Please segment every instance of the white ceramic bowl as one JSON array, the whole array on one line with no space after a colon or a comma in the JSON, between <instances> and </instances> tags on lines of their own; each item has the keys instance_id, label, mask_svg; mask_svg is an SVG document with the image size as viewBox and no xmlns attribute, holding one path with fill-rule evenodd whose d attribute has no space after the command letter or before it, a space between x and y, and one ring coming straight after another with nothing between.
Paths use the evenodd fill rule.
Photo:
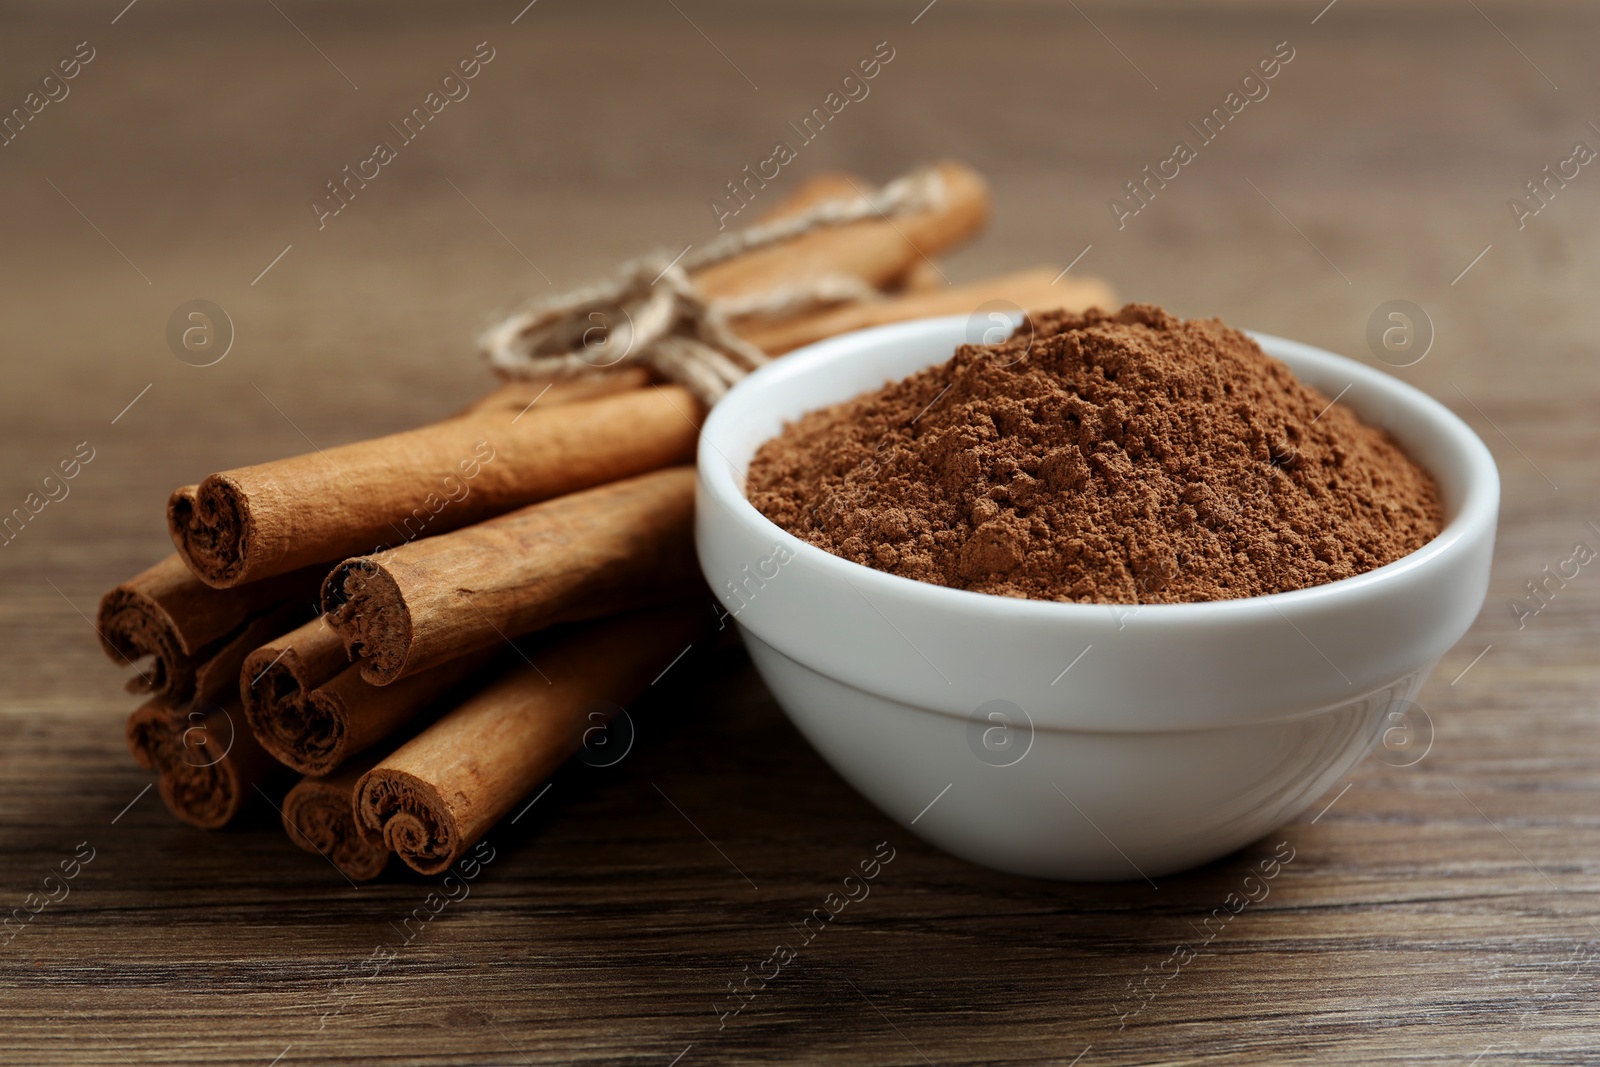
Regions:
<instances>
[{"instance_id":1,"label":"white ceramic bowl","mask_svg":"<svg viewBox=\"0 0 1600 1067\"><path fill-rule=\"evenodd\" d=\"M1499 478L1489 451L1464 422L1420 391L1356 362L1294 342L1258 335L1259 344L1303 379L1388 431L1440 482L1448 524L1439 538L1399 561L1359 576L1295 592L1220 602L1117 607L1022 600L936 586L873 570L812 547L765 519L745 498L748 461L786 422L948 359L966 336L966 317L914 321L840 336L786 356L742 381L713 409L700 438L696 533L702 570L741 632L756 667L794 723L835 769L890 817L931 843L977 863L1028 875L1089 881L1152 877L1223 857L1306 809L1368 752L1395 710L1414 695L1443 653L1465 634L1485 597L1498 508Z\"/></svg>"}]
</instances>

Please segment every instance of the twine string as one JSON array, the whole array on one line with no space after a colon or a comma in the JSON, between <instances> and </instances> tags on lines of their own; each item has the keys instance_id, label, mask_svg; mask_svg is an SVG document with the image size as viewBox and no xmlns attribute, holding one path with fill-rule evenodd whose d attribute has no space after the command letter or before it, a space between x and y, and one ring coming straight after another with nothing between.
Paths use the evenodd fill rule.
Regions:
<instances>
[{"instance_id":1,"label":"twine string","mask_svg":"<svg viewBox=\"0 0 1600 1067\"><path fill-rule=\"evenodd\" d=\"M753 316L785 317L816 307L875 297L878 290L853 275L829 274L759 292L712 300L699 291L690 277L695 271L826 228L933 209L944 201L943 180L932 168L912 172L874 191L821 202L801 213L728 232L675 258L661 250L627 262L605 279L529 303L483 333L478 342L493 369L507 378L561 379L601 373L632 365L647 365L665 379L683 385L709 405L715 403L736 382L771 358L732 331L729 320Z\"/></svg>"}]
</instances>

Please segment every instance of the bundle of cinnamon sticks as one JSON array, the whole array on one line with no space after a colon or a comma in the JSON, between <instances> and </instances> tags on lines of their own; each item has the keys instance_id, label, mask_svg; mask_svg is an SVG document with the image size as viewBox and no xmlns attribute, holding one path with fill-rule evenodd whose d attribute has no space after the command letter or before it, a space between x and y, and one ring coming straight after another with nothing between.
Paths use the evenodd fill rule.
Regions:
<instances>
[{"instance_id":1,"label":"bundle of cinnamon sticks","mask_svg":"<svg viewBox=\"0 0 1600 1067\"><path fill-rule=\"evenodd\" d=\"M392 853L423 874L442 871L709 633L718 615L698 573L691 542L695 443L704 407L690 392L632 368L603 377L503 385L464 410L414 430L208 476L171 494L166 519L177 552L104 595L96 622L107 654L135 668L127 688L147 696L125 727L133 758L159 776L159 794L174 816L197 827L221 828L254 800L273 804L294 844L324 855L352 880L377 877ZM1042 268L960 286L947 285L932 259L979 233L990 212L987 187L976 172L944 163L945 197L925 211L816 231L705 269L693 281L709 297L752 294L841 272L864 280L881 296L781 317L734 320L740 335L772 354L862 326L939 314L967 313L994 299L1033 309L1111 304L1105 286ZM861 187L846 174L813 176L772 214L787 215Z\"/></svg>"}]
</instances>

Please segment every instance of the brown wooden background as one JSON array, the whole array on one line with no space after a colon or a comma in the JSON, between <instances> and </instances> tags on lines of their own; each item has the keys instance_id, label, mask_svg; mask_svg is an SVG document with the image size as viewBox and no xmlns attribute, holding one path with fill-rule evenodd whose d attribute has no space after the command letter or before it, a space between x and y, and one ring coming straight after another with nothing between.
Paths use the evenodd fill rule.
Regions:
<instances>
[{"instance_id":1,"label":"brown wooden background","mask_svg":"<svg viewBox=\"0 0 1600 1067\"><path fill-rule=\"evenodd\" d=\"M1600 169L1588 165L1519 232L1506 202L1581 139L1600 148L1596 16L1580 8L1467 2L1402 8L1353 0L1231 5L1208 14L1106 4L727 5L681 0L618 8L559 0L454 5L96 3L9 6L0 17L0 106L8 110L83 39L96 57L0 156L0 512L20 503L47 469L87 439L97 458L0 555L0 906L16 908L81 840L96 850L70 891L0 952L0 1060L9 1063L750 1063L1589 1063L1600 1062L1600 742L1596 736L1600 573L1586 569L1520 631L1506 601L1581 540L1596 548ZM703 657L670 697L640 711L646 736L622 765L564 776L522 821L490 835L497 853L465 901L449 906L375 978L351 978L432 884L409 876L353 890L325 863L290 848L270 821L210 836L169 820L127 758L120 729L130 704L85 619L102 590L169 551L159 515L167 491L208 471L408 426L448 410L487 386L470 339L493 311L647 248L709 238L708 200L884 39L897 56L771 191L810 166L845 166L879 179L937 155L965 158L992 176L999 208L991 234L948 264L952 278L1076 257L1126 294L1366 357L1367 316L1392 297L1422 304L1438 331L1427 359L1399 373L1462 413L1496 452L1505 480L1500 549L1486 611L1420 697L1437 734L1423 761L1368 759L1325 815L1283 828L1297 858L1123 1030L1128 992L1216 909L1273 842L1151 887L1052 885L985 872L930 850L874 812L807 749L734 647ZM1105 201L1284 39L1297 55L1257 102L1120 233ZM497 58L348 209L319 232L306 204L482 40ZM872 889L722 1031L711 1006L882 839L899 850ZM192 297L221 303L238 333L228 358L204 370L176 360L163 339L168 314Z\"/></svg>"}]
</instances>

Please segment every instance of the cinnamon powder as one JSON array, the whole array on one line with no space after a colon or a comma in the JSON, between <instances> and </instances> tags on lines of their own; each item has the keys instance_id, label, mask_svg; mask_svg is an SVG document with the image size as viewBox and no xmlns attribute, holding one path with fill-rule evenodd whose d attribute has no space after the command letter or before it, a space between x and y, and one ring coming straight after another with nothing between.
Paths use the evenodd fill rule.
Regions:
<instances>
[{"instance_id":1,"label":"cinnamon powder","mask_svg":"<svg viewBox=\"0 0 1600 1067\"><path fill-rule=\"evenodd\" d=\"M1038 315L1001 345L962 345L951 360L848 402L803 416L760 449L749 468L748 498L768 518L802 539L846 559L916 580L1005 596L1102 603L1160 603L1215 600L1283 592L1349 577L1399 559L1438 535L1443 519L1437 485L1390 437L1297 379L1244 335L1215 319L1184 321L1150 305L1129 305L1118 311Z\"/></svg>"}]
</instances>

